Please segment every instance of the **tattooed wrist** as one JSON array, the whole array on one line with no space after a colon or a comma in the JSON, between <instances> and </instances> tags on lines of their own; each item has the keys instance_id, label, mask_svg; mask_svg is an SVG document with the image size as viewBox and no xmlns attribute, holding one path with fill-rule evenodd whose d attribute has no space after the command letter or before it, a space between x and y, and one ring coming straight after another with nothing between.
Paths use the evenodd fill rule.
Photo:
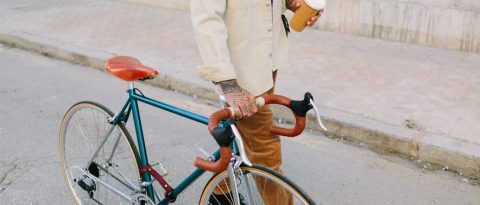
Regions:
<instances>
[{"instance_id":1,"label":"tattooed wrist","mask_svg":"<svg viewBox=\"0 0 480 205\"><path fill-rule=\"evenodd\" d=\"M244 89L239 86L236 80L228 80L226 81L222 81L217 84L220 88L224 95L228 106L232 107L235 111L234 119L238 120L244 117L250 117L253 113L257 112L257 108L255 105L255 100L253 95Z\"/></svg>"},{"instance_id":2,"label":"tattooed wrist","mask_svg":"<svg viewBox=\"0 0 480 205\"><path fill-rule=\"evenodd\" d=\"M229 81L225 81L219 82L220 87L223 93L241 92L242 90L242 89L238 84L236 80L227 80Z\"/></svg>"}]
</instances>

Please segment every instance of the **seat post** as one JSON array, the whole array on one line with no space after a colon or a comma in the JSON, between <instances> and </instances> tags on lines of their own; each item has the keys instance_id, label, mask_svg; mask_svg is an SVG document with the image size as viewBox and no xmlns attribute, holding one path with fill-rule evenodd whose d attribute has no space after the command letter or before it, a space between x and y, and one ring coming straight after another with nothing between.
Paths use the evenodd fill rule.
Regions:
<instances>
[{"instance_id":1,"label":"seat post","mask_svg":"<svg viewBox=\"0 0 480 205\"><path fill-rule=\"evenodd\" d=\"M134 89L134 86L133 81L129 81L131 82L128 82L128 89L130 90Z\"/></svg>"}]
</instances>

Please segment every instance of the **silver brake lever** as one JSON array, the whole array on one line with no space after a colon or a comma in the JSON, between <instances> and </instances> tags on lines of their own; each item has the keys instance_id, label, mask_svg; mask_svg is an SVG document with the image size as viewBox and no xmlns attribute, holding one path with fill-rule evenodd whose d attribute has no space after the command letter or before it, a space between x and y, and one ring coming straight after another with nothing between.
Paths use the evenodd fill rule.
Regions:
<instances>
[{"instance_id":1,"label":"silver brake lever","mask_svg":"<svg viewBox=\"0 0 480 205\"><path fill-rule=\"evenodd\" d=\"M318 122L320 127L325 131L327 131L327 129L322 122L318 109L313 100L313 99L310 98L309 101L310 99L310 104L313 108L315 111L317 119Z\"/></svg>"},{"instance_id":2,"label":"silver brake lever","mask_svg":"<svg viewBox=\"0 0 480 205\"><path fill-rule=\"evenodd\" d=\"M233 124L230 125L231 127L235 137L234 139L238 147L238 150L242 159L243 163L247 164L246 165L251 167L252 165L251 161L249 159L246 155L245 151L242 137L239 131L235 125Z\"/></svg>"}]
</instances>

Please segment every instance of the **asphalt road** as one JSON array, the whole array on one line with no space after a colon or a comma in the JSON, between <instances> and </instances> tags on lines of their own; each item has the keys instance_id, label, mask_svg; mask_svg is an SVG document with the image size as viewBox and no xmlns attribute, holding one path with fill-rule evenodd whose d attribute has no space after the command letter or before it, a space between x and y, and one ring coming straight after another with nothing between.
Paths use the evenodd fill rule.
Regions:
<instances>
[{"instance_id":1,"label":"asphalt road","mask_svg":"<svg viewBox=\"0 0 480 205\"><path fill-rule=\"evenodd\" d=\"M72 204L61 175L58 157L58 130L63 113L74 103L81 100L91 100L99 102L114 110L119 109L126 97L126 83L104 72L55 60L32 53L0 46L0 204ZM284 169L289 177L308 192L314 199L323 204L433 204L472 205L480 203L480 186L470 184L468 178L463 178L448 172L426 170L412 162L393 156L381 155L364 148L329 139L320 134L307 132L297 139L283 139L284 161ZM207 132L206 126L164 112L141 106L142 115L147 143L151 162L161 161L171 174L166 179L174 185L195 168L190 164L193 158L201 153L195 148L199 146L212 151L215 147ZM216 109L215 104L157 88L136 83L147 96L205 115ZM190 187L187 194L182 197L177 204L194 204L204 181L211 175L206 173L197 183Z\"/></svg>"}]
</instances>

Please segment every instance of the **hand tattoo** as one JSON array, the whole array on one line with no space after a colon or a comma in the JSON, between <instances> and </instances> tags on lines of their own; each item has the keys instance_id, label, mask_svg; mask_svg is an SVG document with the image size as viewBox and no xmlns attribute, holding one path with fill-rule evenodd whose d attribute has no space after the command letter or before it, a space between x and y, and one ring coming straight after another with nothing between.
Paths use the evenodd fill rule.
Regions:
<instances>
[{"instance_id":1,"label":"hand tattoo","mask_svg":"<svg viewBox=\"0 0 480 205\"><path fill-rule=\"evenodd\" d=\"M219 83L222 91L224 94L228 105L235 109L235 114L234 119L238 120L244 117L248 117L254 114L257 110L254 97L251 93L244 89L239 86L236 80L230 80L224 81Z\"/></svg>"}]
</instances>

